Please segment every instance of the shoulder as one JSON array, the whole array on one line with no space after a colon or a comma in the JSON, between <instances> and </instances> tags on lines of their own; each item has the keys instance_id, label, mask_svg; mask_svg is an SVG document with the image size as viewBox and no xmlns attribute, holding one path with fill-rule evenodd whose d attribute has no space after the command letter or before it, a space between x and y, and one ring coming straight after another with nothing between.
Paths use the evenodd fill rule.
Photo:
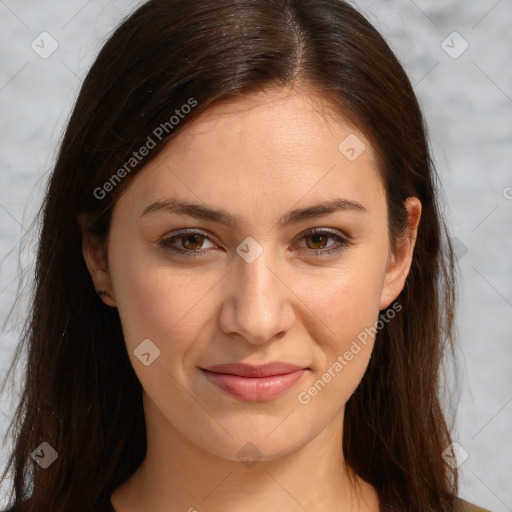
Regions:
<instances>
[{"instance_id":1,"label":"shoulder","mask_svg":"<svg viewBox=\"0 0 512 512\"><path fill-rule=\"evenodd\" d=\"M470 503L458 497L456 504L457 504L456 509L457 512L492 512L487 509L482 508L476 505ZM17 512L15 508L11 508L9 509L2 512ZM113 510L110 506L107 510Z\"/></svg>"},{"instance_id":2,"label":"shoulder","mask_svg":"<svg viewBox=\"0 0 512 512\"><path fill-rule=\"evenodd\" d=\"M457 512L491 512L487 509L485 509L478 506L470 503L464 500L459 498L457 501L457 509L456 507Z\"/></svg>"}]
</instances>

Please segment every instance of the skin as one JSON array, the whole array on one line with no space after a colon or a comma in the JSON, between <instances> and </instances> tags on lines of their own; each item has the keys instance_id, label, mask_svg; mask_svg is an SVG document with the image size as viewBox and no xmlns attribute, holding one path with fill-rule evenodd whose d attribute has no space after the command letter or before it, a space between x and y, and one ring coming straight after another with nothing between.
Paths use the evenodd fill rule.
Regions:
<instances>
[{"instance_id":1,"label":"skin","mask_svg":"<svg viewBox=\"0 0 512 512\"><path fill-rule=\"evenodd\" d=\"M147 455L141 467L111 497L117 512L145 511L254 512L263 510L284 512L379 511L378 498L373 487L357 477L355 487L343 462L342 441L344 407L366 370L374 341L373 337L308 404L300 404L297 395L311 387L350 347L359 334L376 323L380 311L391 305L402 289L411 263L422 205L417 198L408 198L409 231L393 254L389 248L385 193L370 142L345 119L329 114L329 106L320 96L297 89L273 89L212 106L178 135L155 160L147 164L116 203L106 247L84 234L83 255L97 290L106 290L105 303L118 309L131 362L142 385L147 435ZM256 364L279 360L310 368L292 388L268 401L250 402L228 396L206 379L198 367L237 362ZM163 210L141 215L150 204L173 197L229 211L239 223L234 227ZM291 210L308 207L335 197L360 202L368 211L338 211L284 226L277 221ZM182 256L158 243L189 227L206 233L207 238L174 237L173 248L204 253L198 258ZM355 161L349 160L337 147L349 134L355 134L367 147ZM150 339L160 350L160 356L145 367L133 352L144 339ZM264 251L249 264L235 250L250 235ZM249 468L236 453L249 442L258 448L259 460ZM330 234L305 236L312 228L322 228L350 238L351 244L343 248ZM341 246L340 252L315 257L314 252Z\"/></svg>"}]
</instances>

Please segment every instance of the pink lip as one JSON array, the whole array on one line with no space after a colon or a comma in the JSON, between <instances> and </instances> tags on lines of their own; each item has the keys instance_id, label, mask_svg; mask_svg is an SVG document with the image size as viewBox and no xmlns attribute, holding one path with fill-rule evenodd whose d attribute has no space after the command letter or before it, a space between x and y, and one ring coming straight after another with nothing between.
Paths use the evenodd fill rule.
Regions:
<instances>
[{"instance_id":1,"label":"pink lip","mask_svg":"<svg viewBox=\"0 0 512 512\"><path fill-rule=\"evenodd\" d=\"M270 399L279 395L294 385L307 370L301 367L279 362L256 366L242 363L216 365L205 369L201 369L208 380L230 395L249 401L258 401Z\"/></svg>"}]
</instances>

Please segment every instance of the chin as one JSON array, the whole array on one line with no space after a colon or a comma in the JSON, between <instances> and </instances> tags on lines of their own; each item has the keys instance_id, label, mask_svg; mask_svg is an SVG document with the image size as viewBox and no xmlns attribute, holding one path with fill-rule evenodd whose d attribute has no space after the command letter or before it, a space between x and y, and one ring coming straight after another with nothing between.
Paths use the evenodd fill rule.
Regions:
<instances>
[{"instance_id":1,"label":"chin","mask_svg":"<svg viewBox=\"0 0 512 512\"><path fill-rule=\"evenodd\" d=\"M289 421L285 419L287 415L282 413L281 417L244 414L243 418L228 421L218 418L222 427L215 423L214 432L202 427L196 440L193 432L187 431L189 440L211 454L232 461L242 462L247 460L262 461L272 461L283 457L299 449L312 440L318 434L312 426L308 426L303 421L300 425L295 421ZM319 428L319 432L323 429Z\"/></svg>"}]
</instances>

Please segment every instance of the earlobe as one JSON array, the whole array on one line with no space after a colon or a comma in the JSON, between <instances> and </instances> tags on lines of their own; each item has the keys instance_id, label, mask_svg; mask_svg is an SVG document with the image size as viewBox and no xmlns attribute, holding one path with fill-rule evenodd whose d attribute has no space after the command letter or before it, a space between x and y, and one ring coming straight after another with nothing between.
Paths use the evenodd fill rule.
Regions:
<instances>
[{"instance_id":1,"label":"earlobe","mask_svg":"<svg viewBox=\"0 0 512 512\"><path fill-rule=\"evenodd\" d=\"M95 238L84 230L83 217L77 219L82 230L82 252L85 263L90 275L97 293L101 300L109 306L116 307L116 305L109 272L105 247Z\"/></svg>"},{"instance_id":2,"label":"earlobe","mask_svg":"<svg viewBox=\"0 0 512 512\"><path fill-rule=\"evenodd\" d=\"M396 254L390 252L390 256L383 285L379 307L380 311L386 308L396 299L403 289L411 267L421 214L422 207L418 198L414 197L408 197L405 203L405 206L408 212L408 226L407 231L403 238L397 242Z\"/></svg>"}]
</instances>

